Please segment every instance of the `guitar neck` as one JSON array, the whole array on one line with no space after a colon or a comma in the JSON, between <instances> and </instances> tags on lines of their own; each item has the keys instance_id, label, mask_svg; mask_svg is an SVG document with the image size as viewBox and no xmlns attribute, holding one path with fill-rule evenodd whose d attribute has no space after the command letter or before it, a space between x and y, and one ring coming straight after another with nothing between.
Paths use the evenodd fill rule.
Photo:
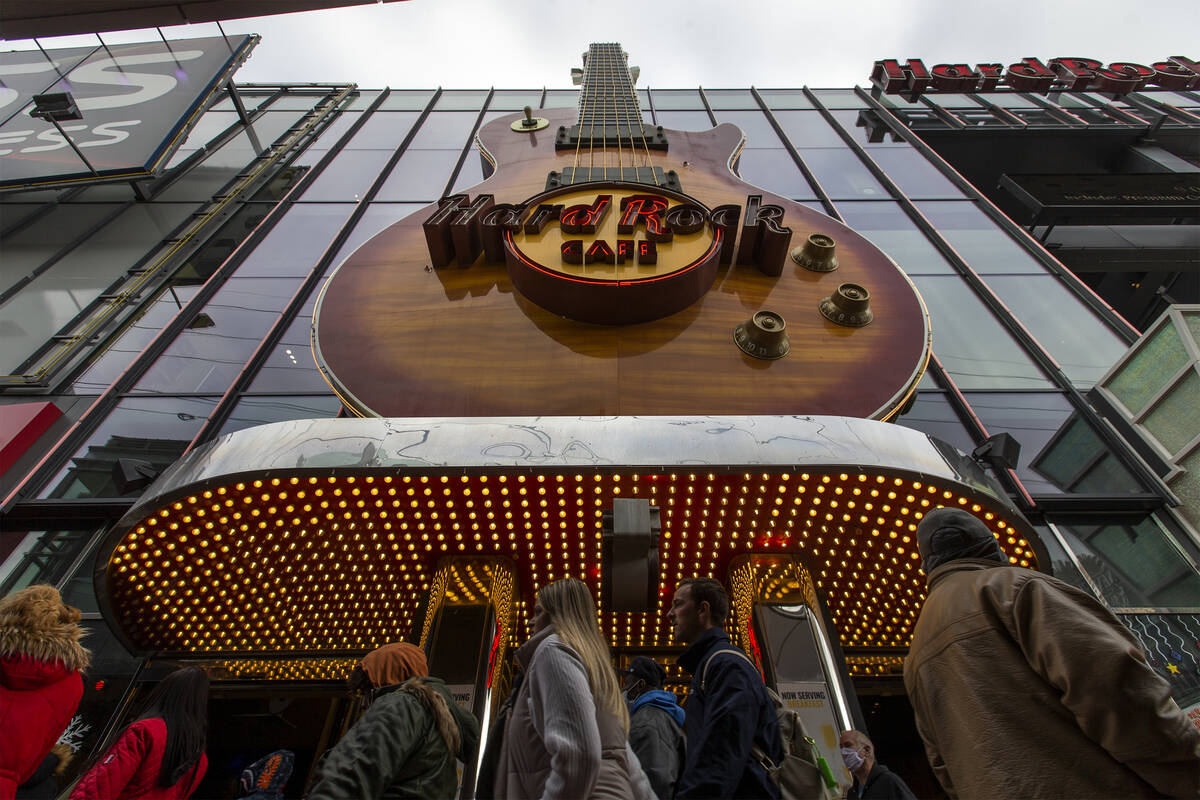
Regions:
<instances>
[{"instance_id":1,"label":"guitar neck","mask_svg":"<svg viewBox=\"0 0 1200 800\"><path fill-rule=\"evenodd\" d=\"M641 112L633 81L626 62L626 57L619 44L591 44L585 60L584 77L580 95L578 125L585 131L590 127L610 125L622 128L640 127L642 123Z\"/></svg>"},{"instance_id":2,"label":"guitar neck","mask_svg":"<svg viewBox=\"0 0 1200 800\"><path fill-rule=\"evenodd\" d=\"M593 43L584 58L584 73L580 95L578 122L572 126L559 128L555 143L556 150L602 148L609 147L664 151L669 148L661 127L649 126L643 122L640 106L624 53L618 43Z\"/></svg>"}]
</instances>

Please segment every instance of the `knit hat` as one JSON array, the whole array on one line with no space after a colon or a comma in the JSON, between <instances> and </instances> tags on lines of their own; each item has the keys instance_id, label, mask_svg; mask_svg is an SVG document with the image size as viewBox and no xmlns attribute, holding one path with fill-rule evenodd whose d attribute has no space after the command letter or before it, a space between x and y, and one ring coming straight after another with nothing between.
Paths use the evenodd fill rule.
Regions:
<instances>
[{"instance_id":1,"label":"knit hat","mask_svg":"<svg viewBox=\"0 0 1200 800\"><path fill-rule=\"evenodd\" d=\"M360 665L374 688L401 683L413 677L427 677L429 673L425 654L423 650L415 645L405 642L398 642L385 645L367 654L362 660Z\"/></svg>"},{"instance_id":2,"label":"knit hat","mask_svg":"<svg viewBox=\"0 0 1200 800\"><path fill-rule=\"evenodd\" d=\"M967 558L986 559L1005 564L1009 562L991 531L976 517L960 509L943 507L926 514L917 527L918 548L922 559L922 567L927 574L937 567L950 561Z\"/></svg>"},{"instance_id":3,"label":"knit hat","mask_svg":"<svg viewBox=\"0 0 1200 800\"><path fill-rule=\"evenodd\" d=\"M64 603L57 589L50 585L38 584L11 593L0 599L0 657L17 657L26 656L42 662L61 662L69 669L78 671L86 668L90 661L90 652L79 643L86 631L79 625L81 614L79 610Z\"/></svg>"},{"instance_id":4,"label":"knit hat","mask_svg":"<svg viewBox=\"0 0 1200 800\"><path fill-rule=\"evenodd\" d=\"M664 668L652 659L644 656L638 656L631 661L629 669L625 670L625 674L644 681L648 689L659 689L663 687L666 675Z\"/></svg>"}]
</instances>

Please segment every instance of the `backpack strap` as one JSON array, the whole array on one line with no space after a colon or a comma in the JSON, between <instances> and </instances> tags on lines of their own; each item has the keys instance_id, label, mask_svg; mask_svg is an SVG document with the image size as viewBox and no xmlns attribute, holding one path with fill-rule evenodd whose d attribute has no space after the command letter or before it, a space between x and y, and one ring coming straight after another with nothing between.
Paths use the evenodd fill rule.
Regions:
<instances>
[{"instance_id":1,"label":"backpack strap","mask_svg":"<svg viewBox=\"0 0 1200 800\"><path fill-rule=\"evenodd\" d=\"M700 691L706 691L707 671L710 663L718 654L727 653L739 657L753 667L756 673L758 673L758 667L741 649L730 648L728 649L721 649L709 655L702 666L701 673Z\"/></svg>"}]
</instances>

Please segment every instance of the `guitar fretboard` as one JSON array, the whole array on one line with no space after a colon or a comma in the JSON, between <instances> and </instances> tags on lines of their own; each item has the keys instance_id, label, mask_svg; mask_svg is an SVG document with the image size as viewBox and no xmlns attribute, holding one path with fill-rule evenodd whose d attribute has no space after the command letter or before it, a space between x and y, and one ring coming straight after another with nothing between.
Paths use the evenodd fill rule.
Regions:
<instances>
[{"instance_id":1,"label":"guitar fretboard","mask_svg":"<svg viewBox=\"0 0 1200 800\"><path fill-rule=\"evenodd\" d=\"M640 106L628 68L625 55L620 45L615 43L595 43L590 45L585 61L583 82L580 95L578 124L581 137L589 137L589 129L594 129L598 139L604 126L614 126L623 132L627 129L640 130L642 123Z\"/></svg>"}]
</instances>

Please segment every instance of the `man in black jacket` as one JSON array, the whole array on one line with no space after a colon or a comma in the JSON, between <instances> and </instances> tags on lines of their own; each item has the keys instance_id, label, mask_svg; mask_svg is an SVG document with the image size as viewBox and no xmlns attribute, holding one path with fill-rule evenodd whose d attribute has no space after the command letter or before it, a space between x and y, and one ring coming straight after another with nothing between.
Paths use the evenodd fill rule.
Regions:
<instances>
[{"instance_id":1,"label":"man in black jacket","mask_svg":"<svg viewBox=\"0 0 1200 800\"><path fill-rule=\"evenodd\" d=\"M873 742L861 731L851 729L842 733L839 745L843 762L854 777L854 782L846 795L847 800L916 800L914 795L900 777L890 772L885 765L877 763Z\"/></svg>"},{"instance_id":2,"label":"man in black jacket","mask_svg":"<svg viewBox=\"0 0 1200 800\"><path fill-rule=\"evenodd\" d=\"M685 764L677 785L677 800L697 798L780 798L779 791L760 762L759 753L778 765L782 758L782 745L776 713L756 666L743 652L732 646L728 635L722 628L729 607L728 598L720 583L710 578L684 579L678 586L668 617L675 641L691 645L677 660L693 676L686 711L685 732L687 744Z\"/></svg>"},{"instance_id":3,"label":"man in black jacket","mask_svg":"<svg viewBox=\"0 0 1200 800\"><path fill-rule=\"evenodd\" d=\"M675 795L675 787L685 754L683 726L685 714L673 692L663 690L665 671L661 665L648 657L640 656L633 660L625 674L624 691L630 710L629 742L659 800L671 800Z\"/></svg>"}]
</instances>

